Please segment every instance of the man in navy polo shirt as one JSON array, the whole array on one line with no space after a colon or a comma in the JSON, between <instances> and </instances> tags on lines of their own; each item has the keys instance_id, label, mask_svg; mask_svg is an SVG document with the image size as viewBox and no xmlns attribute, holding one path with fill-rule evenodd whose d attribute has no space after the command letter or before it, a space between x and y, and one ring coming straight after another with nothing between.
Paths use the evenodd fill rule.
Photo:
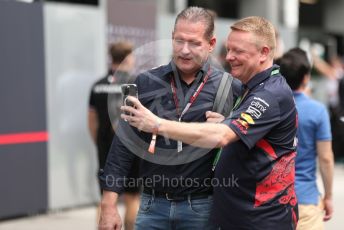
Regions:
<instances>
[{"instance_id":1,"label":"man in navy polo shirt","mask_svg":"<svg viewBox=\"0 0 344 230\"><path fill-rule=\"evenodd\" d=\"M239 229L256 230L278 229L287 230L295 229L298 217L297 204L294 187L296 146L297 114L292 92L284 78L279 72L279 67L273 64L273 58L276 45L274 28L270 22L261 17L249 17L240 20L233 24L227 42L227 60L231 66L231 74L243 83L242 93L235 106L232 115L220 124L214 124L184 123L160 119L144 107L134 98L129 98L136 107L122 107L122 110L131 112L131 116L122 114L122 118L126 119L130 124L147 132L151 132L200 147L223 147L222 152L216 166L215 176L217 180L214 184L214 202L211 217L215 224L222 229Z\"/></svg>"},{"instance_id":2,"label":"man in navy polo shirt","mask_svg":"<svg viewBox=\"0 0 344 230\"><path fill-rule=\"evenodd\" d=\"M212 195L213 191L211 184L206 182L213 178L212 163L216 154L216 149L206 149L198 148L160 136L156 136L133 129L126 123L122 121L117 129L106 163L104 171L100 176L103 192L99 230L116 229L121 229L121 222L116 205L118 197L131 183L125 183L125 179L130 171L135 154L141 157L139 175L144 187L141 196L141 201L134 229L140 230L157 229L163 230L168 229L188 230L193 229L216 229L209 222L210 211L213 201ZM178 14L172 35L173 57L170 63L145 72L139 75L136 80L137 87L140 101L154 113L164 118L178 121L195 122L203 122L213 118L206 115L206 111L212 110L216 95L222 78L223 72L213 66L210 61L210 54L213 50L216 42L214 35L214 19L205 9L198 7L189 7ZM240 83L237 79L232 85L236 85L233 94L236 88L240 89ZM227 100L226 107L230 107L230 100ZM233 93L230 90L227 96Z\"/></svg>"}]
</instances>

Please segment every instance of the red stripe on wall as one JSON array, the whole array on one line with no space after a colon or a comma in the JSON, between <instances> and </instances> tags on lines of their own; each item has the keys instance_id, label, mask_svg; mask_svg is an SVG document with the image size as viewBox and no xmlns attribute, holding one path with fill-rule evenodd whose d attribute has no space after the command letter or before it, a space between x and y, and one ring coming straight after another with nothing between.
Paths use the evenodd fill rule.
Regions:
<instances>
[{"instance_id":1,"label":"red stripe on wall","mask_svg":"<svg viewBox=\"0 0 344 230\"><path fill-rule=\"evenodd\" d=\"M30 132L24 133L4 134L0 134L0 145L20 144L29 143L40 142L44 142L48 141L48 132L44 131L39 131L41 132Z\"/></svg>"}]
</instances>

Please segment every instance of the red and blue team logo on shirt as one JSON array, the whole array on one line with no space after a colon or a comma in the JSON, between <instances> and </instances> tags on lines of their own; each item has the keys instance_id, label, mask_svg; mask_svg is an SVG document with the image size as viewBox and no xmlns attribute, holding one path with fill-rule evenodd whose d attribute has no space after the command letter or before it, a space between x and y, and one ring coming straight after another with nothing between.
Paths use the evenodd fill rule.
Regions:
<instances>
[{"instance_id":1,"label":"red and blue team logo on shirt","mask_svg":"<svg viewBox=\"0 0 344 230\"><path fill-rule=\"evenodd\" d=\"M250 114L245 113L241 113L239 118L231 122L238 127L240 131L244 134L247 134L247 130L249 129L249 126L255 124L254 120L253 119Z\"/></svg>"},{"instance_id":2,"label":"red and blue team logo on shirt","mask_svg":"<svg viewBox=\"0 0 344 230\"><path fill-rule=\"evenodd\" d=\"M296 152L294 151L286 154L273 164L272 169L268 175L261 181L257 183L256 187L255 202L254 207L258 207L267 203L277 197L281 197L278 200L280 204L289 204L294 207L296 206L297 202L294 185L295 177L295 162ZM273 148L266 140L263 139L257 142L256 146L264 151L272 161L278 158ZM295 226L297 222L297 217L295 212L292 208L292 215Z\"/></svg>"}]
</instances>

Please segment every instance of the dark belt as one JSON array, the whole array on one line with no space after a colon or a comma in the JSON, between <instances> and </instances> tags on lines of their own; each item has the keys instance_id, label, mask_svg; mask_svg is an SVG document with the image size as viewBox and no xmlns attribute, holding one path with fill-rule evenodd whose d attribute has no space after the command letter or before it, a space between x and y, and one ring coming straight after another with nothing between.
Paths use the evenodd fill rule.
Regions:
<instances>
[{"instance_id":1,"label":"dark belt","mask_svg":"<svg viewBox=\"0 0 344 230\"><path fill-rule=\"evenodd\" d=\"M185 195L176 194L157 191L153 189L149 188L144 188L143 191L143 193L150 195L151 195L155 196L153 197L164 198L170 201L184 201L190 199L202 199L207 198L212 195L212 192L210 191L194 193L189 194Z\"/></svg>"}]
</instances>

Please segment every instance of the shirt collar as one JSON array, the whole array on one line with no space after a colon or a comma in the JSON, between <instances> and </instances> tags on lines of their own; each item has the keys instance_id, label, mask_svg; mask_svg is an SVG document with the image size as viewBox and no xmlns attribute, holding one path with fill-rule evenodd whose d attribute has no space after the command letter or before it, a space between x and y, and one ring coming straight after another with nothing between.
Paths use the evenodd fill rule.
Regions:
<instances>
[{"instance_id":1,"label":"shirt collar","mask_svg":"<svg viewBox=\"0 0 344 230\"><path fill-rule=\"evenodd\" d=\"M257 74L249 80L249 82L243 86L246 88L248 87L251 90L256 86L264 81L269 77L271 76L271 72L274 70L279 69L279 66L277 65L273 65L273 66Z\"/></svg>"},{"instance_id":2,"label":"shirt collar","mask_svg":"<svg viewBox=\"0 0 344 230\"><path fill-rule=\"evenodd\" d=\"M202 73L204 78L205 74L206 73L207 73L210 67L209 57L208 59L203 65L200 70ZM166 74L174 73L173 72L174 67L173 67L174 65L177 70L175 63L174 63L172 59L169 64L167 66L166 70Z\"/></svg>"},{"instance_id":3,"label":"shirt collar","mask_svg":"<svg viewBox=\"0 0 344 230\"><path fill-rule=\"evenodd\" d=\"M308 97L305 93L301 92L299 92L293 91L293 95L294 97L303 98L307 98Z\"/></svg>"}]
</instances>

